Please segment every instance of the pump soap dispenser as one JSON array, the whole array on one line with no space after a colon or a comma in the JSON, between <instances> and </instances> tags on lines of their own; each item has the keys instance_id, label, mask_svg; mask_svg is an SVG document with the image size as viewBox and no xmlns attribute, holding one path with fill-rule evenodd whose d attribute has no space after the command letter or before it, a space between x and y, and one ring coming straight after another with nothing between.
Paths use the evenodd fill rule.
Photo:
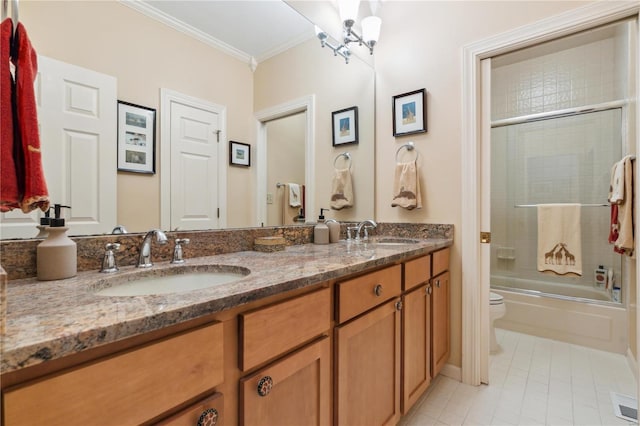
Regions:
<instances>
[{"instance_id":1,"label":"pump soap dispenser","mask_svg":"<svg viewBox=\"0 0 640 426\"><path fill-rule=\"evenodd\" d=\"M323 211L327 210L329 209L320 208L320 214L318 218L318 222L314 229L314 244L329 244L329 230L328 226L324 223L324 219Z\"/></svg>"},{"instance_id":2,"label":"pump soap dispenser","mask_svg":"<svg viewBox=\"0 0 640 426\"><path fill-rule=\"evenodd\" d=\"M37 239L44 238L48 235L48 229L51 223L50 212L50 208L44 212L45 216L41 218L40 219L40 224L36 226L38 228L39 232L36 236Z\"/></svg>"},{"instance_id":3,"label":"pump soap dispenser","mask_svg":"<svg viewBox=\"0 0 640 426\"><path fill-rule=\"evenodd\" d=\"M73 277L77 274L77 248L76 243L65 234L69 228L65 226L65 219L61 217L61 208L71 208L68 206L63 206L59 204L54 204L54 218L50 218L50 225L48 228L48 238L37 246L37 276L38 280L55 280Z\"/></svg>"}]
</instances>

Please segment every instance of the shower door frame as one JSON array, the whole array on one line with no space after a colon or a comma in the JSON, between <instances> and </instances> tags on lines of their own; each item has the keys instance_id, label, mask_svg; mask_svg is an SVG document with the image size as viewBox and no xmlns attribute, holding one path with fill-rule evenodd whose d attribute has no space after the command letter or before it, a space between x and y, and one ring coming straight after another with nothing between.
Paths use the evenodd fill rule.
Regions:
<instances>
[{"instance_id":1,"label":"shower door frame","mask_svg":"<svg viewBox=\"0 0 640 426\"><path fill-rule=\"evenodd\" d=\"M477 385L488 382L488 358L489 308L488 303L490 251L488 244L481 244L481 231L489 231L490 217L488 179L490 175L489 144L484 142L491 129L489 110L490 100L483 83L490 80L490 63L481 64L483 60L499 55L626 18L640 19L640 5L636 2L595 2L514 30L463 47L462 179L462 211L467 212L461 219L462 260L462 364L461 369L462 381L467 384ZM636 108L636 152L640 152L640 108ZM636 99L640 99L640 71L636 57ZM640 203L636 192L636 212ZM640 264L640 255L636 260L636 264ZM482 283L478 287L478 276Z\"/></svg>"}]
</instances>

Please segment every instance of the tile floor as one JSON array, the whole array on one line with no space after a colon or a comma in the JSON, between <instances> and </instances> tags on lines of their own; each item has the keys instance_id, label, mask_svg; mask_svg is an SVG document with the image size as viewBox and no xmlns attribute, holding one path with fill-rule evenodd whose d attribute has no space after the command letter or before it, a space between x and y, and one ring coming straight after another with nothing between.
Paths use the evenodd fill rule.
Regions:
<instances>
[{"instance_id":1,"label":"tile floor","mask_svg":"<svg viewBox=\"0 0 640 426\"><path fill-rule=\"evenodd\" d=\"M403 426L452 425L623 425L635 424L616 417L613 412L610 391L636 397L637 384L625 356L496 328L496 335L503 351L490 357L490 385L477 387L464 384L440 375L434 381L425 395L416 404L399 425Z\"/></svg>"}]
</instances>

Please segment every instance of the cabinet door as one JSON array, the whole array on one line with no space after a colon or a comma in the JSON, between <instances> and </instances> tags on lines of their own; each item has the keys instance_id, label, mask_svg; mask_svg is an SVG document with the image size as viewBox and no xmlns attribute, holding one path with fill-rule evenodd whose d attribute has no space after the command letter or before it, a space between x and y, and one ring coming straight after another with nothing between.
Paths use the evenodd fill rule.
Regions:
<instances>
[{"instance_id":1,"label":"cabinet door","mask_svg":"<svg viewBox=\"0 0 640 426\"><path fill-rule=\"evenodd\" d=\"M180 412L158 423L157 426L222 426L224 423L223 419L224 407L224 401L222 393L216 393L211 396L192 405Z\"/></svg>"},{"instance_id":2,"label":"cabinet door","mask_svg":"<svg viewBox=\"0 0 640 426\"><path fill-rule=\"evenodd\" d=\"M402 326L403 346L403 386L402 413L406 414L413 405L421 396L429 385L431 380L431 284L426 284L404 295L402 312L403 318Z\"/></svg>"},{"instance_id":3,"label":"cabinet door","mask_svg":"<svg viewBox=\"0 0 640 426\"><path fill-rule=\"evenodd\" d=\"M450 273L446 272L433 278L432 283L433 290L432 297L432 376L433 378L439 373L448 360L450 352Z\"/></svg>"},{"instance_id":4,"label":"cabinet door","mask_svg":"<svg viewBox=\"0 0 640 426\"><path fill-rule=\"evenodd\" d=\"M336 370L337 393L334 413L336 425L365 425L370 426L395 425L400 417L400 323L399 298L384 304L364 315L336 329L336 351L337 355Z\"/></svg>"},{"instance_id":5,"label":"cabinet door","mask_svg":"<svg viewBox=\"0 0 640 426\"><path fill-rule=\"evenodd\" d=\"M325 337L241 380L240 387L240 425L304 426L311 425L320 426L330 424L330 383L331 379L330 364L330 339Z\"/></svg>"}]
</instances>

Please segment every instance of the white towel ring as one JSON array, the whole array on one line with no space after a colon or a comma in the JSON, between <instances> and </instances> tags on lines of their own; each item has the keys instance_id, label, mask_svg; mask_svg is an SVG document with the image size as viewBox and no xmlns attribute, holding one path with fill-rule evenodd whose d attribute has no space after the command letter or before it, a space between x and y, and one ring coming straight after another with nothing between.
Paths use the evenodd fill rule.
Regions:
<instances>
[{"instance_id":1,"label":"white towel ring","mask_svg":"<svg viewBox=\"0 0 640 426\"><path fill-rule=\"evenodd\" d=\"M413 161L416 161L419 155L419 153L415 148L414 142L409 142L405 144L401 146L400 146L396 152L396 162L398 162L398 160L400 152L403 148L407 150L408 151L414 151L415 149L415 157Z\"/></svg>"},{"instance_id":2,"label":"white towel ring","mask_svg":"<svg viewBox=\"0 0 640 426\"><path fill-rule=\"evenodd\" d=\"M342 153L335 157L334 162L334 169L338 170L337 169L336 166L337 161L342 157L343 157L346 159L344 160L348 162L348 167L349 171L351 169L352 159L351 154L348 152L344 152L346 153Z\"/></svg>"}]
</instances>

